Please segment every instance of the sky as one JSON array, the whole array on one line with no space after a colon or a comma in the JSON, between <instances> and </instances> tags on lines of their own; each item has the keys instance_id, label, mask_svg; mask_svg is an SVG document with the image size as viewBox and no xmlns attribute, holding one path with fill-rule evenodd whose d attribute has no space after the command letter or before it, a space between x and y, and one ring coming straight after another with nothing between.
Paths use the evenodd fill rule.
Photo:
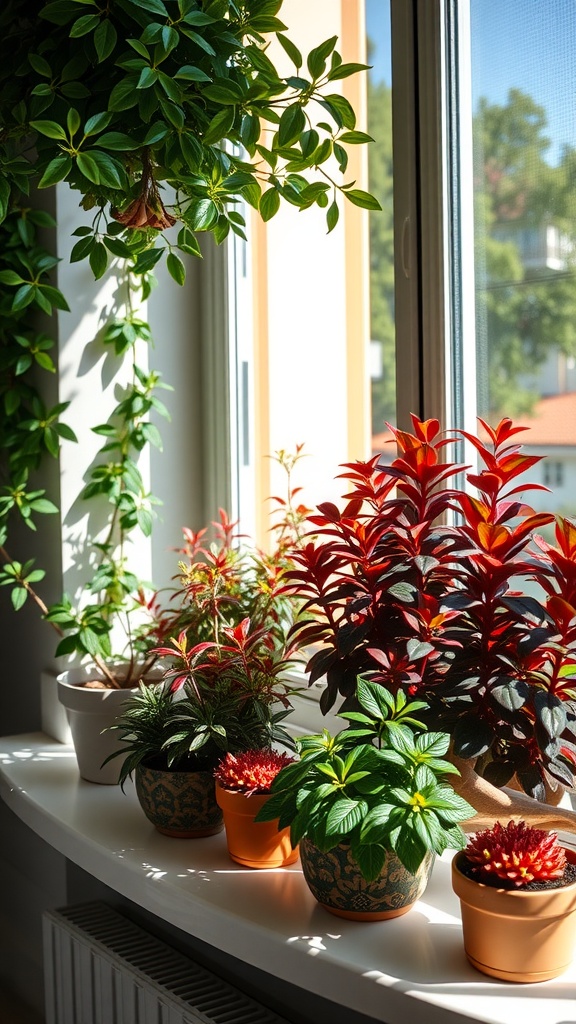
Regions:
<instances>
[{"instance_id":1,"label":"sky","mask_svg":"<svg viewBox=\"0 0 576 1024\"><path fill-rule=\"evenodd\" d=\"M509 88L520 88L546 110L551 146L546 158L553 164L557 161L563 144L568 143L576 147L576 0L470 0L473 69L472 86L474 108L482 95L491 103L505 105ZM375 45L371 58L374 68L371 74L375 79L390 82L390 30L389 0L366 0L367 33Z\"/></svg>"}]
</instances>

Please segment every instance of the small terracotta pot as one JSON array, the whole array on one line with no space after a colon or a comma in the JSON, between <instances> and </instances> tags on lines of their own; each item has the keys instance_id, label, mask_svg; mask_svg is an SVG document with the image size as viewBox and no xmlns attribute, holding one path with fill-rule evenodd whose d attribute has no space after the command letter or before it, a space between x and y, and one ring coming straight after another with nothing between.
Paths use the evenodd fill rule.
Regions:
<instances>
[{"instance_id":1,"label":"small terracotta pot","mask_svg":"<svg viewBox=\"0 0 576 1024\"><path fill-rule=\"evenodd\" d=\"M295 862L298 857L298 849L293 849L290 840L290 829L286 828L278 831L277 819L269 822L255 822L254 818L269 798L269 794L253 794L249 795L223 787L217 781L216 786L216 799L223 813L229 855L233 861L247 867L258 869L281 867Z\"/></svg>"},{"instance_id":2,"label":"small terracotta pot","mask_svg":"<svg viewBox=\"0 0 576 1024\"><path fill-rule=\"evenodd\" d=\"M135 773L136 792L143 811L159 832L176 838L198 838L215 834L223 829L222 813L216 801L213 774L208 771L171 771L154 769L140 764Z\"/></svg>"},{"instance_id":3,"label":"small terracotta pot","mask_svg":"<svg viewBox=\"0 0 576 1024\"><path fill-rule=\"evenodd\" d=\"M469 961L476 969L487 975L512 982L528 983L548 980L561 974L570 966L576 945L576 881L561 888L532 891L498 889L470 879L459 869L465 859L465 852L459 852L452 861L452 886L461 903L462 923L465 951ZM576 864L576 855L569 850L565 850L567 859Z\"/></svg>"},{"instance_id":4,"label":"small terracotta pot","mask_svg":"<svg viewBox=\"0 0 576 1024\"><path fill-rule=\"evenodd\" d=\"M337 916L360 921L378 921L394 918L405 914L422 895L427 885L434 861L434 854L427 854L415 875L407 871L394 853L388 853L380 876L372 882L366 882L351 854L349 844L343 843L328 852L323 852L304 837L300 844L301 863L305 879L313 895L324 908Z\"/></svg>"}]
</instances>

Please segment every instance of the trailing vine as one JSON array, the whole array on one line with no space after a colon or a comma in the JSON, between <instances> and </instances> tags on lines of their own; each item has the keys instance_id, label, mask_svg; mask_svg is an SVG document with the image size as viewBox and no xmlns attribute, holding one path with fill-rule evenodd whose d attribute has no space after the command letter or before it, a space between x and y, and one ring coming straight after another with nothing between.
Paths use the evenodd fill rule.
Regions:
<instances>
[{"instance_id":1,"label":"trailing vine","mask_svg":"<svg viewBox=\"0 0 576 1024\"><path fill-rule=\"evenodd\" d=\"M367 65L342 62L334 35L304 55L288 37L279 15L283 0L51 0L32 10L26 0L5 0L0 13L0 318L0 561L0 585L9 586L15 610L32 598L61 637L56 654L90 655L115 685L129 684L133 667L147 647L147 631L157 623L156 597L129 569L128 551L134 530L150 535L157 501L146 489L137 460L147 445L160 447L160 435L149 414L167 414L157 392L164 386L156 372L140 365L138 352L151 341L149 328L138 309L149 296L155 266L164 258L168 272L179 285L186 283L183 256L200 256L199 233L209 233L219 245L232 232L245 238L244 208L252 207L267 222L285 202L301 210L317 206L325 210L328 232L336 227L342 198L363 209L380 209L376 199L345 178L349 147L371 141L356 125L356 115L338 84ZM51 319L68 309L67 301L52 279L59 260L38 243L38 230L55 226L50 216L35 209L30 194L64 182L77 192L82 209L93 212L92 223L76 228L70 262L88 261L95 280L123 264L125 310L107 325L102 338L122 365L130 359L130 379L110 418L92 429L104 439L81 496L87 503L99 502L108 510L107 525L101 536L87 539L91 581L77 601L66 595L49 609L35 590L45 571L31 560L18 560L11 548L9 532L16 518L35 531L38 516L57 513L56 505L33 481L44 459L58 458L60 443L76 441L66 421L66 403L45 408L38 374L54 372L54 338L37 327L39 313ZM125 625L127 670L121 683L108 666L113 650L113 627L119 620ZM280 74L271 58L272 41L294 71Z\"/></svg>"}]
</instances>

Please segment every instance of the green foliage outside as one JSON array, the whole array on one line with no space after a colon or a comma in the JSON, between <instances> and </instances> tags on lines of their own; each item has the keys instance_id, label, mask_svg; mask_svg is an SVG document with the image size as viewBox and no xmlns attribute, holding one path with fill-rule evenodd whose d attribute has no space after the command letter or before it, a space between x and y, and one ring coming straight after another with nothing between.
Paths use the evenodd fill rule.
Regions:
<instances>
[{"instance_id":1,"label":"green foliage outside","mask_svg":"<svg viewBox=\"0 0 576 1024\"><path fill-rule=\"evenodd\" d=\"M536 375L552 351L576 357L576 148L565 146L556 167L548 162L547 112L519 89L511 89L506 103L501 106L481 100L473 122L474 139L475 237L478 385L479 413L493 423L505 415L513 418L530 414L539 395L531 386L525 375ZM369 83L368 130L375 140L370 149L370 189L379 200L383 213L371 218L371 338L382 342L383 378L372 382L372 432L382 432L386 420L394 421L396 386L394 352L396 342L394 331L391 89L384 83ZM565 249L558 269L525 265L526 239L547 228L557 229Z\"/></svg>"}]
</instances>

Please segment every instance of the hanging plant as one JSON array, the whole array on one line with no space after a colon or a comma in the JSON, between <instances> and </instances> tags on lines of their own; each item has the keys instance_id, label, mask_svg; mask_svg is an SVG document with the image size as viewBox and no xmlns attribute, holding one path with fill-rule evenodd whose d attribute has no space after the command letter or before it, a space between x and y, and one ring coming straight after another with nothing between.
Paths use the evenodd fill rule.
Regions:
<instances>
[{"instance_id":1,"label":"hanging plant","mask_svg":"<svg viewBox=\"0 0 576 1024\"><path fill-rule=\"evenodd\" d=\"M95 211L92 227L75 246L74 258L88 258L97 278L105 272L110 256L133 257L133 234L140 236L136 272L149 271L165 253L171 275L182 284L186 273L178 253L200 255L197 233L209 232L219 244L231 231L243 237L245 224L240 202L253 206L265 221L274 216L283 201L303 210L316 205L325 209L329 231L336 227L341 197L365 209L380 209L377 200L345 179L348 157L347 146L367 143L371 137L356 128L356 114L337 83L367 68L364 64L342 62L335 35L312 49L305 58L285 33L288 28L279 17L281 0L121 0L101 5L94 0L51 0L32 17L24 0L11 0L0 16L0 111L3 130L0 139L0 217L5 215L15 194L28 191L32 181L43 189L64 181L79 192L82 208ZM294 69L284 77L270 57L271 41L276 39ZM174 239L163 234L175 225L179 228Z\"/></svg>"}]
</instances>

